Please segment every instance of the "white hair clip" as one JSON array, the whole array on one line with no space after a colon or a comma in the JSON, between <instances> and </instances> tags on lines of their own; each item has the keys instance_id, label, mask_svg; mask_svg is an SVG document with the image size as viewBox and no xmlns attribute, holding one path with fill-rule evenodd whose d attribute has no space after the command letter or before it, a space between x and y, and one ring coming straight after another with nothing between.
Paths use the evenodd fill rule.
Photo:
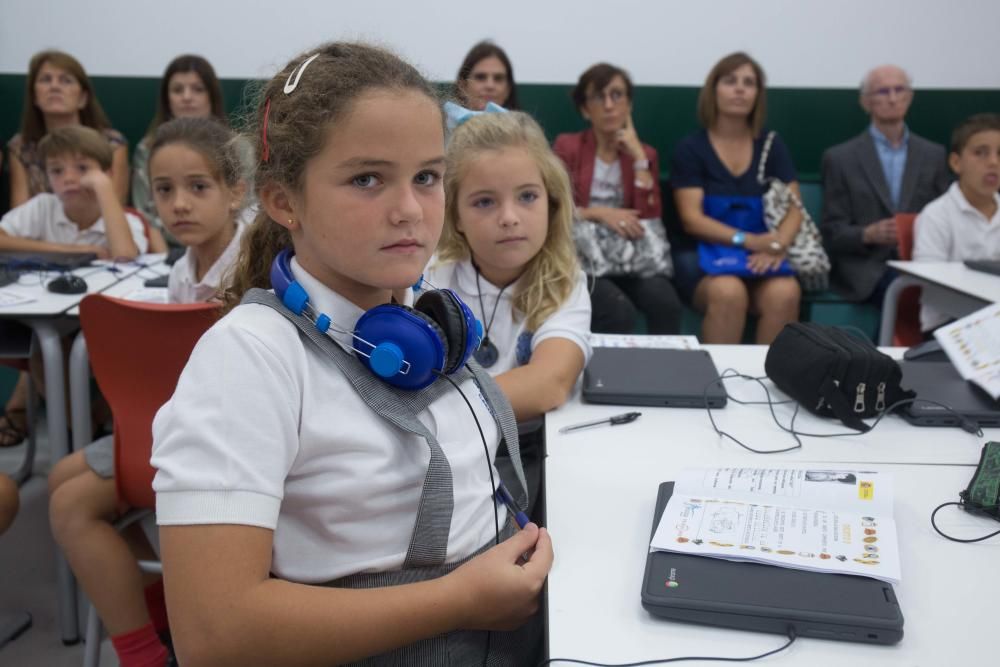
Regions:
<instances>
[{"instance_id":1,"label":"white hair clip","mask_svg":"<svg viewBox=\"0 0 1000 667\"><path fill-rule=\"evenodd\" d=\"M292 93L298 85L302 75L307 66L321 54L319 53L315 53L307 59L290 74L284 86L283 90L286 95Z\"/></svg>"}]
</instances>

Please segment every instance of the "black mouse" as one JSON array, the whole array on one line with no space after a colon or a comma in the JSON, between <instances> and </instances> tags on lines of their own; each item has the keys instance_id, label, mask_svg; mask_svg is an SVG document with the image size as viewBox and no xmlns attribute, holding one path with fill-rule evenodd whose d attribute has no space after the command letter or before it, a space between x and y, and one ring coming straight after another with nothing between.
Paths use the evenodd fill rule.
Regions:
<instances>
[{"instance_id":1,"label":"black mouse","mask_svg":"<svg viewBox=\"0 0 1000 667\"><path fill-rule=\"evenodd\" d=\"M81 294L87 292L88 286L84 279L71 274L64 274L50 281L47 285L47 289L51 292L61 294Z\"/></svg>"}]
</instances>

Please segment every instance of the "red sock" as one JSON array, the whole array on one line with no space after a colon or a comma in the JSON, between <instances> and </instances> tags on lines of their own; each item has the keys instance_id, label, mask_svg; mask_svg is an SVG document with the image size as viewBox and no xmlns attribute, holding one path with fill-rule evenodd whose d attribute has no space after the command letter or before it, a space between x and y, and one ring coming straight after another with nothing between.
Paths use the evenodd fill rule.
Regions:
<instances>
[{"instance_id":1,"label":"red sock","mask_svg":"<svg viewBox=\"0 0 1000 667\"><path fill-rule=\"evenodd\" d=\"M152 623L157 633L161 633L169 628L168 621L163 583L161 578L154 583L148 586L144 590L144 594L146 606Z\"/></svg>"},{"instance_id":2,"label":"red sock","mask_svg":"<svg viewBox=\"0 0 1000 667\"><path fill-rule=\"evenodd\" d=\"M161 642L152 623L150 623L135 630L126 633L111 637L111 641L119 659L121 667L165 667L168 657L168 652L166 648Z\"/></svg>"}]
</instances>

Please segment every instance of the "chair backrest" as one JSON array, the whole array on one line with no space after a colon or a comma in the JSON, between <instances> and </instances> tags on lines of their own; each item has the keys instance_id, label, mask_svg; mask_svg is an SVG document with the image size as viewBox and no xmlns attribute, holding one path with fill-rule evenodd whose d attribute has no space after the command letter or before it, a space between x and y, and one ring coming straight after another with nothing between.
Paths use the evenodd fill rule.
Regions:
<instances>
[{"instance_id":1,"label":"chair backrest","mask_svg":"<svg viewBox=\"0 0 1000 667\"><path fill-rule=\"evenodd\" d=\"M154 508L155 502L152 486L153 470L149 463L152 441L152 421L157 411L173 394L180 374L199 338L218 318L219 306L213 303L183 304L158 304L130 301L94 294L84 298L80 304L80 320L86 339L89 358L96 380L112 411L114 424L115 478L119 499L134 508Z\"/></svg>"},{"instance_id":2,"label":"chair backrest","mask_svg":"<svg viewBox=\"0 0 1000 667\"><path fill-rule=\"evenodd\" d=\"M919 344L924 339L920 327L919 313L920 309L920 287L908 287L902 291L899 297L897 308L897 315L893 338L893 344L899 346L911 346ZM898 250L900 259L907 261L912 260L914 240L915 213L896 213L895 218L898 242Z\"/></svg>"},{"instance_id":3,"label":"chair backrest","mask_svg":"<svg viewBox=\"0 0 1000 667\"><path fill-rule=\"evenodd\" d=\"M819 224L822 218L823 200L823 193L822 184L818 183L804 182L800 182L799 184L802 203L815 222Z\"/></svg>"},{"instance_id":4,"label":"chair backrest","mask_svg":"<svg viewBox=\"0 0 1000 667\"><path fill-rule=\"evenodd\" d=\"M915 213L896 213L895 218L900 259L907 261L912 260L912 256L914 240L914 226L916 215Z\"/></svg>"}]
</instances>

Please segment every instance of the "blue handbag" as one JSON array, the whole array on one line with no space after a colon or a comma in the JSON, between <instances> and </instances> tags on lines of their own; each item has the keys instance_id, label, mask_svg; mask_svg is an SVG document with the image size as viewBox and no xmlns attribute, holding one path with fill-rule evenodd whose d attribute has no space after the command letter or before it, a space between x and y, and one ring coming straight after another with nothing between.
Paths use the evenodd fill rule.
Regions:
<instances>
[{"instance_id":1,"label":"blue handbag","mask_svg":"<svg viewBox=\"0 0 1000 667\"><path fill-rule=\"evenodd\" d=\"M707 216L747 233L765 233L767 229L764 219L763 200L758 196L722 195L706 195L703 200L703 210ZM795 275L794 270L785 259L777 268L762 274L755 274L746 266L749 253L745 248L700 241L698 245L699 266L707 275L732 275L751 278L757 277Z\"/></svg>"}]
</instances>

